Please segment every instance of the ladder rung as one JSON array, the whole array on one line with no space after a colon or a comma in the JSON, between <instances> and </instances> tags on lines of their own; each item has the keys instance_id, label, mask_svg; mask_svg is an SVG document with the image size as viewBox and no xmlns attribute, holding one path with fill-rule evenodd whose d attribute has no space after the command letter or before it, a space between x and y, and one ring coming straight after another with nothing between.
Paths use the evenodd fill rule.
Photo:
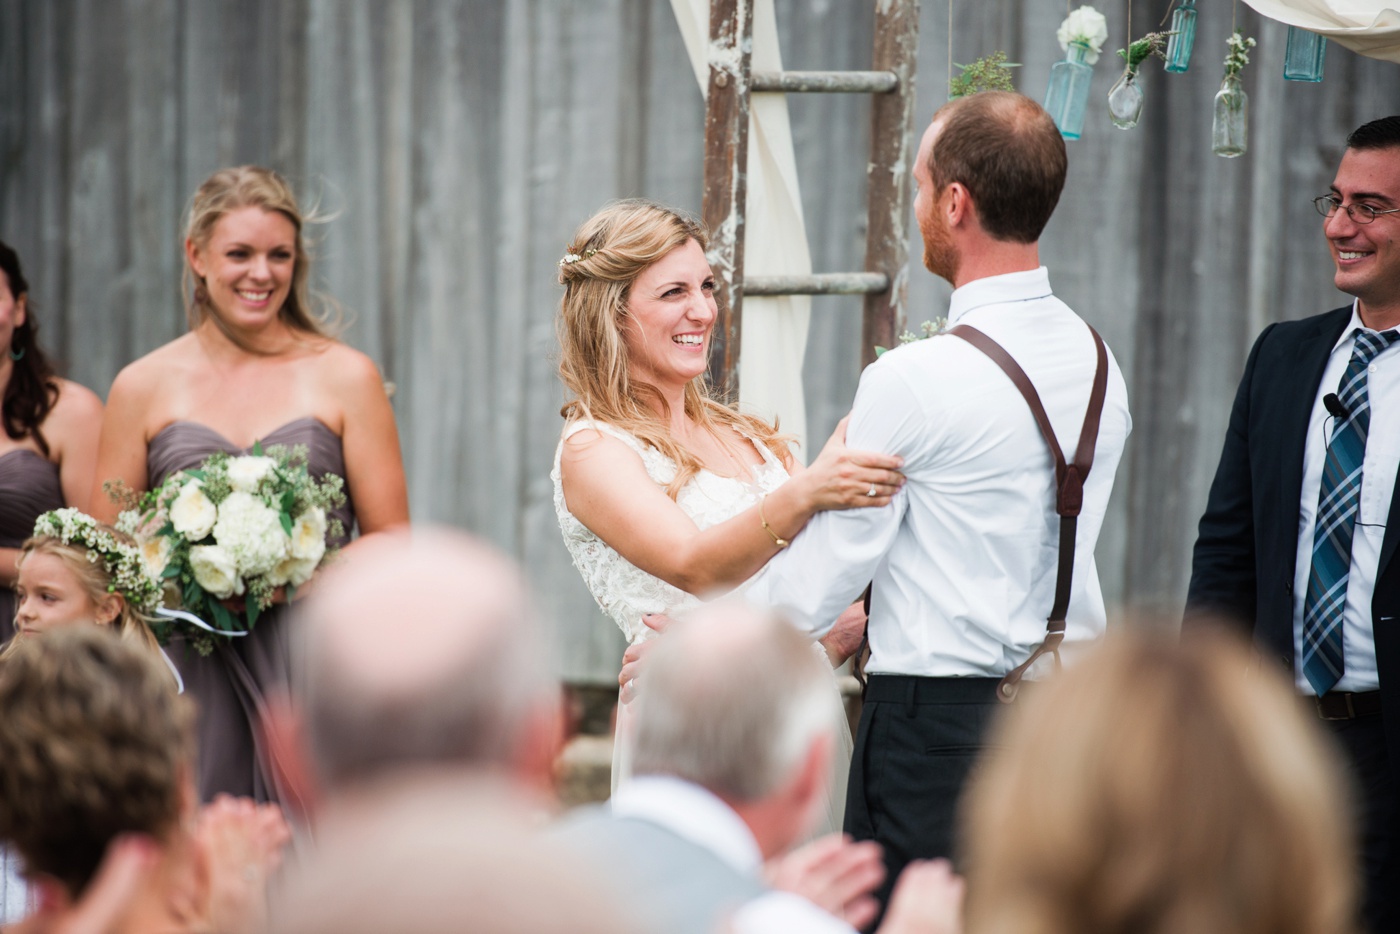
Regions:
<instances>
[{"instance_id":1,"label":"ladder rung","mask_svg":"<svg viewBox=\"0 0 1400 934\"><path fill-rule=\"evenodd\" d=\"M750 78L750 90L756 92L769 92L884 93L894 91L898 86L898 78L895 73L886 71L754 71Z\"/></svg>"},{"instance_id":2,"label":"ladder rung","mask_svg":"<svg viewBox=\"0 0 1400 934\"><path fill-rule=\"evenodd\" d=\"M889 289L889 277L882 273L859 272L855 273L826 273L801 276L757 276L745 278L743 288L745 295L758 296L832 294L870 294L883 292Z\"/></svg>"}]
</instances>

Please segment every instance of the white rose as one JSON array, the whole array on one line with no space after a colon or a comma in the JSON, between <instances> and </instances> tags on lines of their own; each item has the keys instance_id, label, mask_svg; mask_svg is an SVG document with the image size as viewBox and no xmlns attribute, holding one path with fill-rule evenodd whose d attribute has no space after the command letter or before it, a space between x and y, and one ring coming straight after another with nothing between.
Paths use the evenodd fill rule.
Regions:
<instances>
[{"instance_id":1,"label":"white rose","mask_svg":"<svg viewBox=\"0 0 1400 934\"><path fill-rule=\"evenodd\" d=\"M315 572L319 564L319 558L313 559L292 557L288 557L268 574L269 581L275 586L281 586L289 584L293 586L299 586L305 583Z\"/></svg>"},{"instance_id":2,"label":"white rose","mask_svg":"<svg viewBox=\"0 0 1400 934\"><path fill-rule=\"evenodd\" d=\"M255 491L259 483L273 472L276 462L270 457L249 455L232 458L228 464L228 478L233 491L250 492Z\"/></svg>"},{"instance_id":3,"label":"white rose","mask_svg":"<svg viewBox=\"0 0 1400 934\"><path fill-rule=\"evenodd\" d=\"M212 531L216 540L233 558L240 576L249 577L269 572L286 557L289 540L281 525L278 513L252 494L244 492L232 492L220 505Z\"/></svg>"},{"instance_id":4,"label":"white rose","mask_svg":"<svg viewBox=\"0 0 1400 934\"><path fill-rule=\"evenodd\" d=\"M325 536L327 529L327 518L324 508L314 507L304 512L294 520L289 551L292 557L319 563L326 550Z\"/></svg>"},{"instance_id":5,"label":"white rose","mask_svg":"<svg viewBox=\"0 0 1400 934\"><path fill-rule=\"evenodd\" d=\"M234 557L220 545L195 546L190 549L190 565L197 583L207 592L217 598L224 599L242 591L242 583L238 576Z\"/></svg>"},{"instance_id":6,"label":"white rose","mask_svg":"<svg viewBox=\"0 0 1400 934\"><path fill-rule=\"evenodd\" d=\"M1067 51L1071 43L1078 42L1086 44L1090 49L1084 58L1087 63L1092 64L1097 61L1103 44L1108 38L1106 18L1091 6L1084 5L1068 15L1057 31L1057 38L1061 47Z\"/></svg>"},{"instance_id":7,"label":"white rose","mask_svg":"<svg viewBox=\"0 0 1400 934\"><path fill-rule=\"evenodd\" d=\"M197 480L192 480L184 485L172 503L169 510L170 520L175 530L186 537L189 541L200 541L209 534L217 519L218 512L214 504L203 492L201 483Z\"/></svg>"},{"instance_id":8,"label":"white rose","mask_svg":"<svg viewBox=\"0 0 1400 934\"><path fill-rule=\"evenodd\" d=\"M149 574L154 577L159 578L168 564L173 546L170 537L163 535L158 535L140 542L140 551L143 562Z\"/></svg>"}]
</instances>

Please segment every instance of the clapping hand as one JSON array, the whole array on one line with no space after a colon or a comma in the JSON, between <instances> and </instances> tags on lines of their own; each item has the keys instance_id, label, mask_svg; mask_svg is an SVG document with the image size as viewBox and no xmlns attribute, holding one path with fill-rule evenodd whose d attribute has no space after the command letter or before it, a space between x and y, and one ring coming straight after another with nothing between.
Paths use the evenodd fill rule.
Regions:
<instances>
[{"instance_id":1,"label":"clapping hand","mask_svg":"<svg viewBox=\"0 0 1400 934\"><path fill-rule=\"evenodd\" d=\"M230 934L260 930L265 920L267 880L280 864L282 850L290 839L290 831L277 805L256 803L249 799L221 795L200 811L196 839L208 888L207 916L212 929Z\"/></svg>"},{"instance_id":2,"label":"clapping hand","mask_svg":"<svg viewBox=\"0 0 1400 934\"><path fill-rule=\"evenodd\" d=\"M77 902L70 903L65 892L57 882L48 878L34 882L39 905L28 918L5 930L13 934L105 934L116 929L160 858L157 846L150 838L138 835L124 835L113 839L93 878Z\"/></svg>"},{"instance_id":3,"label":"clapping hand","mask_svg":"<svg viewBox=\"0 0 1400 934\"><path fill-rule=\"evenodd\" d=\"M879 934L962 934L962 911L965 887L963 879L953 872L951 864L945 859L911 862L901 874L894 888L885 918L879 929Z\"/></svg>"},{"instance_id":4,"label":"clapping hand","mask_svg":"<svg viewBox=\"0 0 1400 934\"><path fill-rule=\"evenodd\" d=\"M764 870L769 883L774 888L800 895L856 929L862 929L874 919L879 906L871 894L885 878L880 846L872 841L855 842L847 835L832 832L769 862Z\"/></svg>"}]
</instances>

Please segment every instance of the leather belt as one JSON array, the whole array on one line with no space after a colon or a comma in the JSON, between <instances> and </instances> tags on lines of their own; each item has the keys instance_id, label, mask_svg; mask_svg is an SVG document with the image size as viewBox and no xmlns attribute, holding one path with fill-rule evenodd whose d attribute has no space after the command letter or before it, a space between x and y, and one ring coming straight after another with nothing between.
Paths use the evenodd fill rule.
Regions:
<instances>
[{"instance_id":1,"label":"leather belt","mask_svg":"<svg viewBox=\"0 0 1400 934\"><path fill-rule=\"evenodd\" d=\"M1381 711L1381 701L1380 690L1360 693L1332 692L1314 698L1318 715L1322 720L1346 720L1379 715Z\"/></svg>"}]
</instances>

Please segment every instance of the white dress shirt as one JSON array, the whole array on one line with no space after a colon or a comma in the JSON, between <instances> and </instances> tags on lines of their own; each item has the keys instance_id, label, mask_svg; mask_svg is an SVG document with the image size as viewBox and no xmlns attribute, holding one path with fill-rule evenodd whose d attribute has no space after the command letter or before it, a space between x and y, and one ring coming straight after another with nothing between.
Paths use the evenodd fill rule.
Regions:
<instances>
[{"instance_id":1,"label":"white dress shirt","mask_svg":"<svg viewBox=\"0 0 1400 934\"><path fill-rule=\"evenodd\" d=\"M942 335L891 350L864 371L847 432L847 446L898 454L904 459L905 486L888 507L822 512L755 578L746 596L786 611L798 625L819 636L873 578L873 604L869 628L871 673L951 677L1000 677L1023 662L1045 638L1057 572L1059 521L1054 508L1054 463L1027 403L1004 372L987 356L960 338ZM1067 461L1074 459L1095 370L1096 352L1086 324L1052 294L1045 268L974 280L952 293L948 325L971 324L1001 345L1021 366L1036 388ZM1107 388L1094 460L1079 521L1065 648L1068 652L1103 633L1106 615L1093 553L1131 422L1122 374L1110 352Z\"/></svg>"},{"instance_id":2,"label":"white dress shirt","mask_svg":"<svg viewBox=\"0 0 1400 934\"><path fill-rule=\"evenodd\" d=\"M1352 541L1351 563L1343 621L1344 674L1332 690L1348 693L1379 690L1371 605L1375 581L1400 459L1400 342L1381 350L1369 366L1368 395L1371 413L1362 472L1361 498ZM1337 422L1321 402L1325 395L1336 392L1352 354L1357 329L1365 329L1354 303L1352 317L1331 353L1316 394L1305 446L1294 589L1294 635L1297 689L1310 696L1316 693L1303 674L1302 625L1308 578L1311 570L1315 523L1327 445Z\"/></svg>"},{"instance_id":3,"label":"white dress shirt","mask_svg":"<svg viewBox=\"0 0 1400 934\"><path fill-rule=\"evenodd\" d=\"M728 805L703 787L673 777L650 775L634 777L615 792L608 805L615 816L639 819L654 823L708 850L740 872L758 879L762 871L762 856L757 843L747 825ZM740 907L729 921L735 934L855 934L853 928L796 894L772 890Z\"/></svg>"}]
</instances>

